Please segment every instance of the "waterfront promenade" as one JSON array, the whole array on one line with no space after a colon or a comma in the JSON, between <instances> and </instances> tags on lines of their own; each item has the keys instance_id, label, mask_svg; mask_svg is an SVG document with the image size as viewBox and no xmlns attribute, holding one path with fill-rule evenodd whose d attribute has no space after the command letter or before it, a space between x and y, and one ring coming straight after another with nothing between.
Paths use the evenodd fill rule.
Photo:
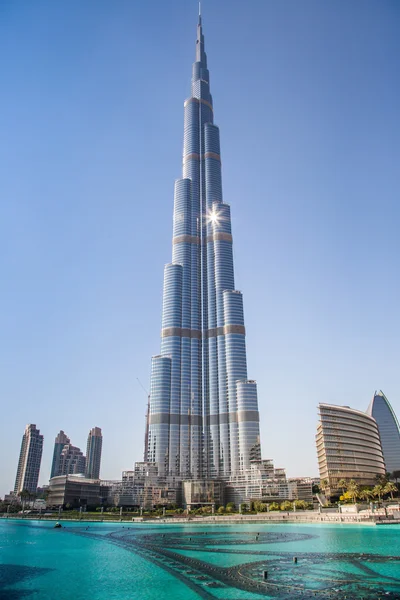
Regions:
<instances>
[{"instance_id":1,"label":"waterfront promenade","mask_svg":"<svg viewBox=\"0 0 400 600\"><path fill-rule=\"evenodd\" d=\"M4 514L0 516L4 519L38 520L49 521L66 521L96 523L142 523L159 525L164 524L174 525L188 523L193 525L211 523L217 525L246 524L301 523L312 523L317 524L321 523L368 524L372 525L395 524L400 524L400 513L398 505L393 505L386 508L380 508L373 511L362 507L356 512L340 511L336 509L325 509L309 511L293 511L289 512L279 511L264 512L255 514L206 515L207 516L191 515L157 517L151 516L133 516L128 513L118 516L107 513L103 514L83 513L79 516L64 513L48 515L18 514Z\"/></svg>"}]
</instances>

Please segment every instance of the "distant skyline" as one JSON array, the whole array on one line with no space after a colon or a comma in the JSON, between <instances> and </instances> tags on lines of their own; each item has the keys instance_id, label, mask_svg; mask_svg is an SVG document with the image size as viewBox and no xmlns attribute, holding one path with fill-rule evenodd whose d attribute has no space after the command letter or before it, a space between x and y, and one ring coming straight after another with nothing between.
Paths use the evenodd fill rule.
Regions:
<instances>
[{"instance_id":1,"label":"distant skyline","mask_svg":"<svg viewBox=\"0 0 400 600\"><path fill-rule=\"evenodd\" d=\"M2 400L0 451L8 459L0 464L0 497L13 489L23 429L34 422L45 437L39 484L48 483L55 437L61 428L82 448L94 420L103 431L101 477L114 479L142 458L147 397L135 378L150 388L150 357L159 346L163 267L170 259L173 184L181 173L183 97L189 97L198 1L135 3L123 0L116 6L105 0L76 3L41 1L1 3L0 48L3 57L0 162L0 273L3 284L0 299L0 396ZM236 287L245 294L248 372L257 379L263 456L293 475L318 475L315 441L318 402L343 404L366 411L375 389L382 389L398 416L400 412L399 229L400 221L398 171L400 161L399 4L394 1L302 2L205 0L202 5L213 94L220 128L224 200L232 206Z\"/></svg>"}]
</instances>

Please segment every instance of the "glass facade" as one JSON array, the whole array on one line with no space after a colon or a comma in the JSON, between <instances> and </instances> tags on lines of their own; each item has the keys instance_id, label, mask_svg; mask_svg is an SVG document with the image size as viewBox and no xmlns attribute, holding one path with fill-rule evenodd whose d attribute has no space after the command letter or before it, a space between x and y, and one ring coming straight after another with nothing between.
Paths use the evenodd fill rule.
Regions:
<instances>
[{"instance_id":1,"label":"glass facade","mask_svg":"<svg viewBox=\"0 0 400 600\"><path fill-rule=\"evenodd\" d=\"M375 393L373 398L368 408L367 413L373 417L377 423L381 440L382 448L387 472L392 473L395 471L400 471L400 435L399 424L395 414L386 396L381 391Z\"/></svg>"},{"instance_id":2,"label":"glass facade","mask_svg":"<svg viewBox=\"0 0 400 600\"><path fill-rule=\"evenodd\" d=\"M230 207L223 201L222 192L219 128L213 124L213 106L201 20L199 16L196 46L196 59L193 65L191 97L184 102L183 177L175 182L172 252L172 263L165 266L164 282L161 353L152 359L152 366L147 455L149 461L158 463L160 475L169 475L187 478L228 478L250 467L250 459L260 459L259 422L256 382L247 380L246 348L242 293L235 290Z\"/></svg>"}]
</instances>

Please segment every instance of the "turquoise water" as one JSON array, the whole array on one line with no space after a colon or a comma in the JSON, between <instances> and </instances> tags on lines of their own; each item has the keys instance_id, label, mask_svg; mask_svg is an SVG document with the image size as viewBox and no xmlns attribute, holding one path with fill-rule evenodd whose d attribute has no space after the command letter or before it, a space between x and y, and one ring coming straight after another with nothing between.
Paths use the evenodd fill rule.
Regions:
<instances>
[{"instance_id":1,"label":"turquoise water","mask_svg":"<svg viewBox=\"0 0 400 600\"><path fill-rule=\"evenodd\" d=\"M352 599L400 598L400 526L285 524L233 524L229 526L216 525L94 524L67 523L64 529L55 529L52 522L10 520L0 520L0 600L27 598L34 600L80 600L84 599L105 600L115 599L124 600L190 600L199 598L229 600L333 598ZM267 581L263 580L263 571L267 571Z\"/></svg>"}]
</instances>

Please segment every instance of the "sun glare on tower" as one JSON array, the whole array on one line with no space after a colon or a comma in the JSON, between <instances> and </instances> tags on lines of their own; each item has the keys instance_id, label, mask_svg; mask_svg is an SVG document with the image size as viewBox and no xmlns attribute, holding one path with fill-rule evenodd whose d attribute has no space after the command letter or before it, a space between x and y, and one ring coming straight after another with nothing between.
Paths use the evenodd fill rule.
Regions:
<instances>
[{"instance_id":1,"label":"sun glare on tower","mask_svg":"<svg viewBox=\"0 0 400 600\"><path fill-rule=\"evenodd\" d=\"M210 211L209 211L206 218L209 223L212 223L217 224L220 216L218 212L214 208Z\"/></svg>"}]
</instances>

